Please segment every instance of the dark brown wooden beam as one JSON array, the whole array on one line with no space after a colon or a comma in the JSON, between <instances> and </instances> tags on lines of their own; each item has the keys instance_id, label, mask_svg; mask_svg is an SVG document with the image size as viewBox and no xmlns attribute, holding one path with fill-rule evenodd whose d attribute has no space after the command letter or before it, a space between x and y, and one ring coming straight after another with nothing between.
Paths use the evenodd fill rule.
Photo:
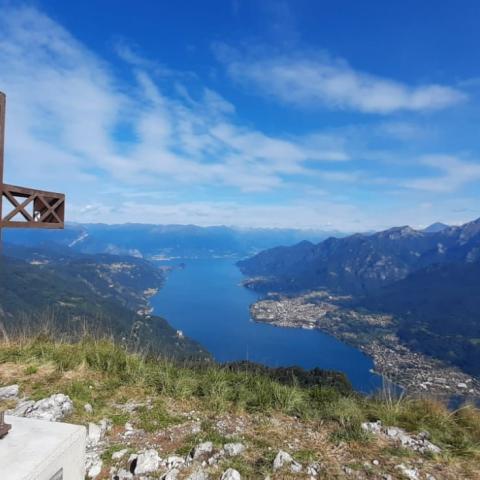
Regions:
<instances>
[{"instance_id":1,"label":"dark brown wooden beam","mask_svg":"<svg viewBox=\"0 0 480 480\"><path fill-rule=\"evenodd\" d=\"M2 252L2 230L1 221L3 217L2 209L3 195L3 186L4 164L4 149L5 127L5 123L6 97L4 93L0 91L0 256Z\"/></svg>"}]
</instances>

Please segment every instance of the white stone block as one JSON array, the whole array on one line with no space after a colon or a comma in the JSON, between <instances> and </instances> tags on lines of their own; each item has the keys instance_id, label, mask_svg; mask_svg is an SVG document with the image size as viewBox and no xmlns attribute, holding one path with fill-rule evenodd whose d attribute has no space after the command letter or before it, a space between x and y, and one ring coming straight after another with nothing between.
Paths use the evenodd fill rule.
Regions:
<instances>
[{"instance_id":1,"label":"white stone block","mask_svg":"<svg viewBox=\"0 0 480 480\"><path fill-rule=\"evenodd\" d=\"M85 480L85 462L86 430L83 426L10 416L6 416L5 421L13 426L7 436L0 440L0 464L2 480Z\"/></svg>"}]
</instances>

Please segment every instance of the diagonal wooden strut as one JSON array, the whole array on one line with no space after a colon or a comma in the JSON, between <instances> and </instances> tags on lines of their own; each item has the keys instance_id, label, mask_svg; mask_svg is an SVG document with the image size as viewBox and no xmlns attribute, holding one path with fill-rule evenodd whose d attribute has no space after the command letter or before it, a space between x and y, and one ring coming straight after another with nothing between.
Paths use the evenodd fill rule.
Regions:
<instances>
[{"instance_id":1,"label":"diagonal wooden strut","mask_svg":"<svg viewBox=\"0 0 480 480\"><path fill-rule=\"evenodd\" d=\"M15 197L10 194L7 190L4 190L3 193L7 198L10 203L15 207L10 213L3 218L3 221L6 222L14 218L17 214L21 214L27 221L33 221L33 218L25 209L31 202L34 198L34 195L29 196L25 201L19 204Z\"/></svg>"},{"instance_id":2,"label":"diagonal wooden strut","mask_svg":"<svg viewBox=\"0 0 480 480\"><path fill-rule=\"evenodd\" d=\"M0 227L9 228L43 228L58 229L64 227L64 219L65 197L63 194L38 190L4 184L2 185L2 195L14 208L7 214L2 216L0 223ZM33 204L33 215L26 209ZM19 215L23 216L23 220L13 220Z\"/></svg>"}]
</instances>

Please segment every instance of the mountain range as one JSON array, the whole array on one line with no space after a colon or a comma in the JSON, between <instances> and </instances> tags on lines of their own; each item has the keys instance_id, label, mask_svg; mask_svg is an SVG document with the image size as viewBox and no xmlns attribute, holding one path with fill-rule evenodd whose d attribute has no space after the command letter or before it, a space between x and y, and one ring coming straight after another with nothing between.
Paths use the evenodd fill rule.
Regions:
<instances>
[{"instance_id":1,"label":"mountain range","mask_svg":"<svg viewBox=\"0 0 480 480\"><path fill-rule=\"evenodd\" d=\"M137 224L108 225L104 224L81 224L69 223L63 231L35 230L11 230L4 233L5 241L13 244L38 247L43 244L48 246L53 244L71 248L73 251L90 254L107 253L152 258L185 257L242 256L251 255L265 249L280 245L292 245L306 239L317 242L333 235L341 236L341 232L329 232L318 230L304 230L265 228L254 228L244 229L222 226L202 227L194 225L159 225Z\"/></svg>"},{"instance_id":2,"label":"mountain range","mask_svg":"<svg viewBox=\"0 0 480 480\"><path fill-rule=\"evenodd\" d=\"M353 235L342 239L330 238L316 245L305 241L291 247L281 247L267 250L239 263L243 273L252 277L247 285L261 292L274 291L292 294L312 290L323 289L352 296L351 306L393 315L395 322L395 334L412 349L453 364L474 375L480 375L480 218L460 226L439 226L421 231L404 226L368 235Z\"/></svg>"},{"instance_id":3,"label":"mountain range","mask_svg":"<svg viewBox=\"0 0 480 480\"><path fill-rule=\"evenodd\" d=\"M342 238L331 237L317 244L305 241L290 247L278 247L264 251L237 264L246 275L261 278L255 284L256 288L263 291L272 290L293 292L317 288L326 288L336 292L359 295L370 293L384 286L403 279L411 273L431 265L457 262L470 263L480 260L480 219L458 226L454 226L432 231L420 231L407 226L399 227L371 234L357 234Z\"/></svg>"}]
</instances>

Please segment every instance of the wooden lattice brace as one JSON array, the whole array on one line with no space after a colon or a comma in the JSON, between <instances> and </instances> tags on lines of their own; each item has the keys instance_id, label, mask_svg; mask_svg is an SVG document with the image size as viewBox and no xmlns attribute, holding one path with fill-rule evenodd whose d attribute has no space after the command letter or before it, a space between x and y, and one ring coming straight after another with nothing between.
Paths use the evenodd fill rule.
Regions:
<instances>
[{"instance_id":1,"label":"wooden lattice brace","mask_svg":"<svg viewBox=\"0 0 480 480\"><path fill-rule=\"evenodd\" d=\"M4 152L5 121L6 99L5 95L0 91L0 236L2 228L40 228L59 229L64 228L65 206L65 195L57 193L44 191L5 184L3 182ZM11 207L9 211L5 211L6 207Z\"/></svg>"},{"instance_id":2,"label":"wooden lattice brace","mask_svg":"<svg viewBox=\"0 0 480 480\"><path fill-rule=\"evenodd\" d=\"M0 227L7 228L64 228L65 201L65 196L62 194L38 190L3 184L2 191L4 212L0 221ZM5 212L5 205L10 204L12 208L9 212Z\"/></svg>"}]
</instances>

